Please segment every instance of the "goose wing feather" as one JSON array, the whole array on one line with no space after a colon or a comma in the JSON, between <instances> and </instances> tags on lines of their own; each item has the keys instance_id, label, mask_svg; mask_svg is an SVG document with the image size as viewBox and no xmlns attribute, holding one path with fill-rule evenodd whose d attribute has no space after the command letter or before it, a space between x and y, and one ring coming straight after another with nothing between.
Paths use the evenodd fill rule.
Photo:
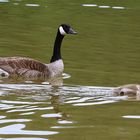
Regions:
<instances>
[{"instance_id":1,"label":"goose wing feather","mask_svg":"<svg viewBox=\"0 0 140 140\"><path fill-rule=\"evenodd\" d=\"M46 79L48 76L49 71L47 66L44 64L36 60L30 58L20 57L3 57L5 58L0 57L0 68L4 70L10 74L10 76L17 75L18 77L22 77L26 79L34 80L39 79Z\"/></svg>"}]
</instances>

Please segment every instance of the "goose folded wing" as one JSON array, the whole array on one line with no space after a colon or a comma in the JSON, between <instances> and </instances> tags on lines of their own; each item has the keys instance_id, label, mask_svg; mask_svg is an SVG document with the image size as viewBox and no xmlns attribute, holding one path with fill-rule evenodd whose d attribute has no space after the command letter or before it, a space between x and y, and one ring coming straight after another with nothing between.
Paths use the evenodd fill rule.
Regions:
<instances>
[{"instance_id":1,"label":"goose folded wing","mask_svg":"<svg viewBox=\"0 0 140 140\"><path fill-rule=\"evenodd\" d=\"M48 69L46 65L40 62L33 59L28 58L16 57L10 57L12 58L8 58L0 59L0 68L9 73L10 75L10 77L14 77L14 76L23 78L27 80L42 80L46 79L49 73Z\"/></svg>"},{"instance_id":2,"label":"goose folded wing","mask_svg":"<svg viewBox=\"0 0 140 140\"><path fill-rule=\"evenodd\" d=\"M45 81L43 80L47 79L48 75L48 71L42 72L35 70L25 69L27 68L22 68L17 70L17 74L18 76L24 78L22 79L31 80L38 80Z\"/></svg>"}]
</instances>

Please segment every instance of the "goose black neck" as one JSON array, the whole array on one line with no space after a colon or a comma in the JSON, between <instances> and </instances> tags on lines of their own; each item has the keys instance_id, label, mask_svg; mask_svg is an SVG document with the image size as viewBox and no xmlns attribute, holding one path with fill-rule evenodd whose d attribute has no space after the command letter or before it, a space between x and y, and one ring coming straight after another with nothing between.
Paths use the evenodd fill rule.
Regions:
<instances>
[{"instance_id":1,"label":"goose black neck","mask_svg":"<svg viewBox=\"0 0 140 140\"><path fill-rule=\"evenodd\" d=\"M53 54L51 58L50 62L55 62L57 60L61 59L61 44L64 37L64 36L60 34L59 29L57 33L57 34L54 45Z\"/></svg>"}]
</instances>

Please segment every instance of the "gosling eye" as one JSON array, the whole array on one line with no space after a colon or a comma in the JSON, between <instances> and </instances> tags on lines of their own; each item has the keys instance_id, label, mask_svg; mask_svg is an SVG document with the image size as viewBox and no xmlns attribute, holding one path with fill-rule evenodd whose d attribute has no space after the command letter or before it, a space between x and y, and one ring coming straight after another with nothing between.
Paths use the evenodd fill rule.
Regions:
<instances>
[{"instance_id":1,"label":"gosling eye","mask_svg":"<svg viewBox=\"0 0 140 140\"><path fill-rule=\"evenodd\" d=\"M120 96L124 96L125 93L122 91L120 92Z\"/></svg>"},{"instance_id":2,"label":"gosling eye","mask_svg":"<svg viewBox=\"0 0 140 140\"><path fill-rule=\"evenodd\" d=\"M1 77L5 77L7 75L5 73L1 73Z\"/></svg>"}]
</instances>

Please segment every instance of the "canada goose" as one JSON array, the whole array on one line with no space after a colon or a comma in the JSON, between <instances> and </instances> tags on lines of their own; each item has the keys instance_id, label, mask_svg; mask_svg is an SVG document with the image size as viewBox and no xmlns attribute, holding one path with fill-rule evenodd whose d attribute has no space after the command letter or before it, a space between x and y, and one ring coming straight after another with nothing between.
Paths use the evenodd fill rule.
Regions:
<instances>
[{"instance_id":1,"label":"canada goose","mask_svg":"<svg viewBox=\"0 0 140 140\"><path fill-rule=\"evenodd\" d=\"M140 92L140 85L136 84L128 84L126 85L120 86L113 89L113 94L122 96L125 95L131 95L129 96L133 95L132 96L135 95L139 94Z\"/></svg>"},{"instance_id":2,"label":"canada goose","mask_svg":"<svg viewBox=\"0 0 140 140\"><path fill-rule=\"evenodd\" d=\"M56 37L53 50L53 54L52 56L49 64L45 64L33 59L24 57L0 57L0 77L2 80L5 79L9 79L17 81L19 80L30 81L46 81L49 79L57 77L61 77L64 69L64 66L63 61L61 57L61 44L63 39L66 34L76 34L76 33L70 26L66 24L63 24L58 27L58 31Z\"/></svg>"}]
</instances>

